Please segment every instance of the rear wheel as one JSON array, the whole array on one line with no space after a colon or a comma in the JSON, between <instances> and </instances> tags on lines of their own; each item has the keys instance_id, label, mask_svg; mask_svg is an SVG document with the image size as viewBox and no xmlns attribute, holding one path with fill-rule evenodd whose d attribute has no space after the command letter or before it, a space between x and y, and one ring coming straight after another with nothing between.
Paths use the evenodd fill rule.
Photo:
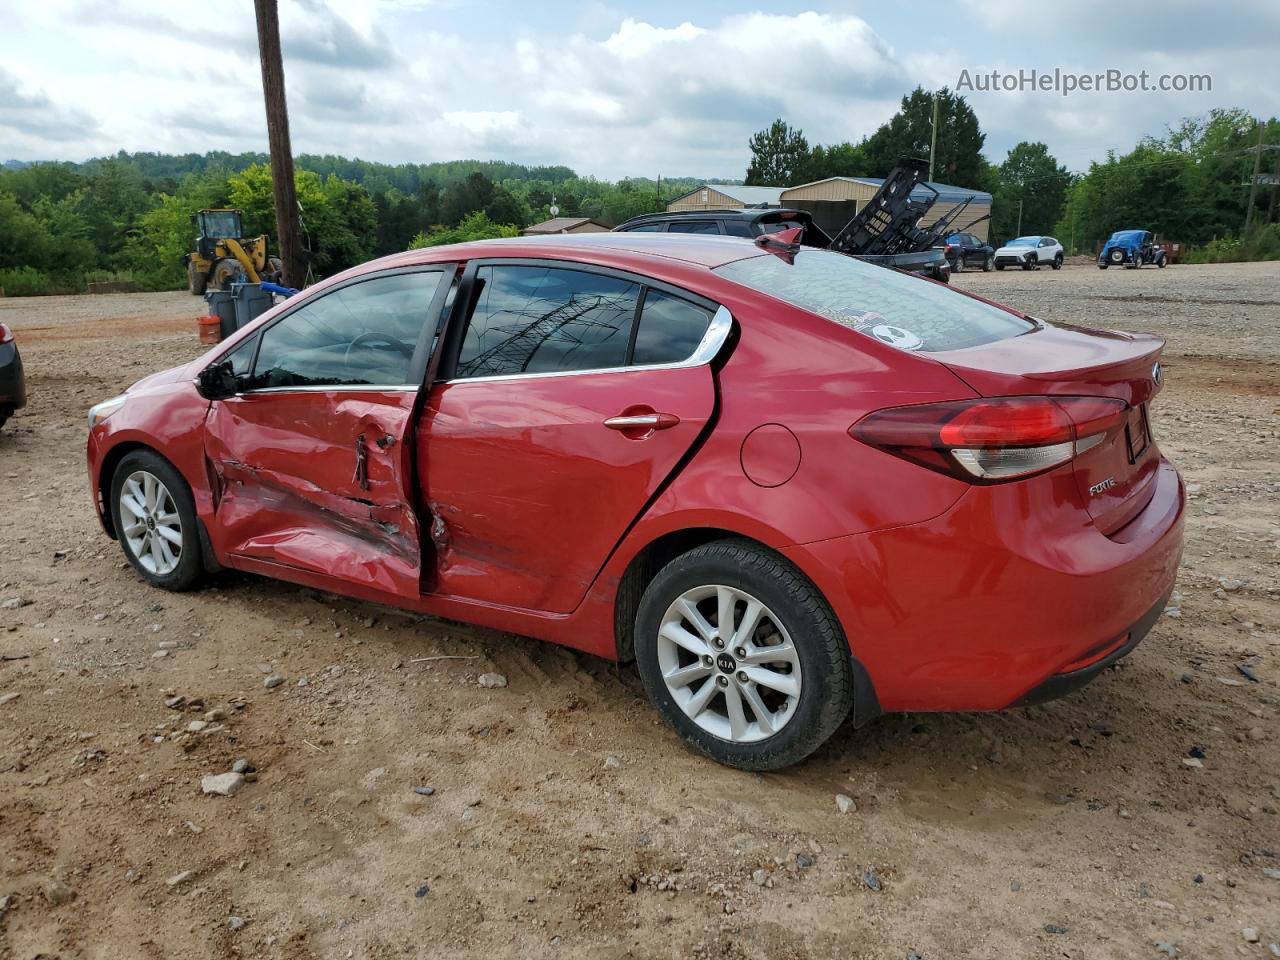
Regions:
<instances>
[{"instance_id":1,"label":"rear wheel","mask_svg":"<svg viewBox=\"0 0 1280 960\"><path fill-rule=\"evenodd\" d=\"M188 280L188 288L190 293L197 296L202 295L205 291L208 277L197 266L194 262L189 261L187 266Z\"/></svg>"},{"instance_id":2,"label":"rear wheel","mask_svg":"<svg viewBox=\"0 0 1280 960\"><path fill-rule=\"evenodd\" d=\"M1062 254L1060 253L1055 255L1052 265L1052 270L1060 270L1062 267L1064 258Z\"/></svg>"},{"instance_id":3,"label":"rear wheel","mask_svg":"<svg viewBox=\"0 0 1280 960\"><path fill-rule=\"evenodd\" d=\"M127 559L137 572L151 585L174 591L186 590L195 585L204 572L193 498L186 482L171 464L151 451L139 450L127 454L116 467L111 483L110 497L113 525Z\"/></svg>"},{"instance_id":4,"label":"rear wheel","mask_svg":"<svg viewBox=\"0 0 1280 960\"><path fill-rule=\"evenodd\" d=\"M989 272L993 269L994 263L994 255L988 255L984 260L982 266L983 272Z\"/></svg>"},{"instance_id":5,"label":"rear wheel","mask_svg":"<svg viewBox=\"0 0 1280 960\"><path fill-rule=\"evenodd\" d=\"M694 748L724 764L748 770L772 770L801 761L827 740L847 715L853 700L853 675L848 646L838 621L817 589L782 557L746 540L721 540L694 549L669 563L644 590L636 620L635 651L643 683L660 716Z\"/></svg>"}]
</instances>

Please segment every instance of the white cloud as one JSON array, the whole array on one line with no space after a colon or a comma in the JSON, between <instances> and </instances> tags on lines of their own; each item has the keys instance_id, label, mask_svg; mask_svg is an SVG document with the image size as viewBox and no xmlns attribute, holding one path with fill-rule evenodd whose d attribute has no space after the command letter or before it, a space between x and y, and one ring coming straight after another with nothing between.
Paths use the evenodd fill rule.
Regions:
<instances>
[{"instance_id":1,"label":"white cloud","mask_svg":"<svg viewBox=\"0 0 1280 960\"><path fill-rule=\"evenodd\" d=\"M965 18L935 24L908 11L886 10L875 22L845 13L751 13L715 19L692 12L677 21L591 3L568 18L555 9L487 7L446 0L284 0L281 11L293 140L296 152L337 153L395 162L484 157L532 163L565 163L585 174L737 176L746 168L748 136L780 115L803 129L811 142L857 141L893 114L902 95L914 87L954 86L960 70L1058 66L1085 71L1110 65L1213 73L1215 90L1208 96L971 94L995 161L1018 139L1040 139L1073 168L1211 106L1238 105L1277 112L1280 92L1257 78L1269 76L1278 14L1235 3L1204 9L1176 0L1156 19L1092 0L1068 17L1002 19L1000 4L976 4ZM2 55L17 92L0 112L0 151L23 159L84 157L122 149L190 151L266 149L253 16L224 16L198 23L177 15L168 0L43 0L6 13L10 38ZM25 128L14 115L15 104L27 111Z\"/></svg>"}]
</instances>

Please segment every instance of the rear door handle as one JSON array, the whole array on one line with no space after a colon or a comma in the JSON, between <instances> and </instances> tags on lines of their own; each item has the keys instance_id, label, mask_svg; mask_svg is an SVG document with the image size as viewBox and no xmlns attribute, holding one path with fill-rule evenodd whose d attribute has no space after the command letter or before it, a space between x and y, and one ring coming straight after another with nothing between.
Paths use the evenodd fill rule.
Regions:
<instances>
[{"instance_id":1,"label":"rear door handle","mask_svg":"<svg viewBox=\"0 0 1280 960\"><path fill-rule=\"evenodd\" d=\"M679 425L679 417L673 414L656 412L652 413L614 416L605 420L604 425L611 429L622 431L647 431L667 429Z\"/></svg>"}]
</instances>

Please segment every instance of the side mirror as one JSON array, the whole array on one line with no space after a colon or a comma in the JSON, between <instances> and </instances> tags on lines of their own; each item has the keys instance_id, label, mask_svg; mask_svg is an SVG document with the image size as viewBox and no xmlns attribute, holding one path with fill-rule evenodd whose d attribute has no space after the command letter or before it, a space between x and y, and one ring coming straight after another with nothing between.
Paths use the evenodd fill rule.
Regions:
<instances>
[{"instance_id":1,"label":"side mirror","mask_svg":"<svg viewBox=\"0 0 1280 960\"><path fill-rule=\"evenodd\" d=\"M204 368L197 377L197 387L200 394L208 400L225 399L236 395L241 388L240 378L235 374L231 361L224 360Z\"/></svg>"}]
</instances>

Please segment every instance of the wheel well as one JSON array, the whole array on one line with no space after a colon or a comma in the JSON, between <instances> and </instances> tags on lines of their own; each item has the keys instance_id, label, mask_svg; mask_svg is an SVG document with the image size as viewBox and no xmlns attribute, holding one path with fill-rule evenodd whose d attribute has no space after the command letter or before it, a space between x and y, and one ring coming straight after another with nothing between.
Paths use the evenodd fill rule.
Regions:
<instances>
[{"instance_id":1,"label":"wheel well","mask_svg":"<svg viewBox=\"0 0 1280 960\"><path fill-rule=\"evenodd\" d=\"M137 450L146 450L159 456L163 456L153 448L138 442L126 442L113 447L104 457L100 466L98 478L98 495L102 508L103 522L107 532L113 539L118 539L118 534L114 527L114 519L109 500L111 481L118 463L128 454Z\"/></svg>"},{"instance_id":2,"label":"wheel well","mask_svg":"<svg viewBox=\"0 0 1280 960\"><path fill-rule=\"evenodd\" d=\"M615 597L615 642L617 657L620 662L627 663L634 660L633 639L633 628L641 597L646 587L665 565L683 553L709 542L726 538L746 540L768 549L767 545L736 532L717 528L690 528L665 534L645 546L631 561L620 579Z\"/></svg>"}]
</instances>

